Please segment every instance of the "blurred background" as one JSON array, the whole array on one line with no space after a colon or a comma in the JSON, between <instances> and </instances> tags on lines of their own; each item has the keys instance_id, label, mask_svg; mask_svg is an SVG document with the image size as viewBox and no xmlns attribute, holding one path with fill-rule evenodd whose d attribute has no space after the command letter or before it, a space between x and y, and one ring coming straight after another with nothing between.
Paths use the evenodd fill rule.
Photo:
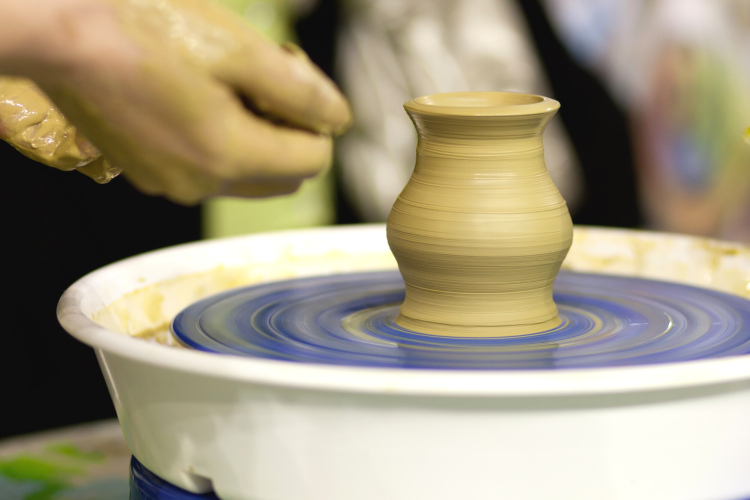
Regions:
<instances>
[{"instance_id":1,"label":"blurred background","mask_svg":"<svg viewBox=\"0 0 750 500\"><path fill-rule=\"evenodd\" d=\"M64 289L86 273L117 260L158 248L204 238L332 224L383 221L414 166L416 135L401 105L408 99L429 93L472 90L508 90L550 95L562 103L561 111L544 136L548 168L570 207L575 223L672 231L750 242L750 147L743 143L744 130L750 125L750 1L737 0L221 0L272 40L294 40L338 83L352 103L356 125L337 142L336 161L330 173L308 182L293 196L268 200L216 199L197 207L184 207L138 193L121 177L102 187L79 173L65 173L34 163L0 142L0 160L6 180L0 184L7 269L0 375L3 381L0 437L115 416L93 352L64 333L56 321L55 306Z\"/></svg>"}]
</instances>

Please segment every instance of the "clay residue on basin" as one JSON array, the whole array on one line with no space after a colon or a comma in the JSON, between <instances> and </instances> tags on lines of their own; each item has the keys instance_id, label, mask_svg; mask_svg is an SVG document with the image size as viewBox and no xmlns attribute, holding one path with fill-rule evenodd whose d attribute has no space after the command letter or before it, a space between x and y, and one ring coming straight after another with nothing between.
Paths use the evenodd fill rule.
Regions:
<instances>
[{"instance_id":1,"label":"clay residue on basin","mask_svg":"<svg viewBox=\"0 0 750 500\"><path fill-rule=\"evenodd\" d=\"M245 266L219 267L206 272L187 274L168 280L152 284L129 293L93 314L92 319L99 324L114 331L153 342L170 346L180 346L174 339L169 331L170 324L175 315L189 305L203 298L232 288L280 280L325 274L334 274L358 271L394 269L396 265L392 255L384 252L356 254L346 254L336 250L320 255L300 255L292 253L281 253L273 264L249 263Z\"/></svg>"}]
</instances>

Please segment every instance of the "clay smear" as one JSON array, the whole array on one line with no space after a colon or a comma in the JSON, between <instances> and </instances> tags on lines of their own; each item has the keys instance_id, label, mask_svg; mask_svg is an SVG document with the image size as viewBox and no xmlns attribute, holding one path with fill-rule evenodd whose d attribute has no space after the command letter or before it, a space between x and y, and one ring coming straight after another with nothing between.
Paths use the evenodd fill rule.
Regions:
<instances>
[{"instance_id":1,"label":"clay smear","mask_svg":"<svg viewBox=\"0 0 750 500\"><path fill-rule=\"evenodd\" d=\"M434 335L484 337L525 335L555 328L561 323L552 296L553 283L572 242L572 222L565 202L549 176L545 165L542 135L546 125L559 108L559 102L540 96L502 92L443 93L418 98L406 103L405 107L419 134L416 165L413 175L393 206L387 225L388 242L397 260L406 285L406 298L395 321L403 327Z\"/></svg>"}]
</instances>

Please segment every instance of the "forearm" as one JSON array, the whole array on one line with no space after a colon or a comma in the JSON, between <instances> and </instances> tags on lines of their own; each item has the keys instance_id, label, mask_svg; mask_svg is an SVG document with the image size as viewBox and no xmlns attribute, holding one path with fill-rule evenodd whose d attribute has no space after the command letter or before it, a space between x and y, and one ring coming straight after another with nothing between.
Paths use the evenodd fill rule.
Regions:
<instances>
[{"instance_id":1,"label":"forearm","mask_svg":"<svg viewBox=\"0 0 750 500\"><path fill-rule=\"evenodd\" d=\"M57 80L64 72L68 72L83 64L87 64L87 59L98 58L106 60L106 52L111 50L112 32L120 29L114 1L106 0L0 0L0 74L29 77L41 85Z\"/></svg>"}]
</instances>

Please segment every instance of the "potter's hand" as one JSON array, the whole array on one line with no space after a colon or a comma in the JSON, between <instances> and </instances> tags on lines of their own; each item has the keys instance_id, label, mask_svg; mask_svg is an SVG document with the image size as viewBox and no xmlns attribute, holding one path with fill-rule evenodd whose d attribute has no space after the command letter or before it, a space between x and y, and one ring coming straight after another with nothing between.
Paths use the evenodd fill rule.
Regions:
<instances>
[{"instance_id":1,"label":"potter's hand","mask_svg":"<svg viewBox=\"0 0 750 500\"><path fill-rule=\"evenodd\" d=\"M332 134L342 131L350 120L348 104L335 87L298 49L278 47L251 30L242 20L206 0L28 0L24 2L0 0L0 73L20 75L33 79L111 164L122 167L125 175L140 189L150 194L162 194L178 202L193 203L211 195L265 196L293 192L305 178L313 176L330 163ZM86 141L78 140L79 151Z\"/></svg>"}]
</instances>

